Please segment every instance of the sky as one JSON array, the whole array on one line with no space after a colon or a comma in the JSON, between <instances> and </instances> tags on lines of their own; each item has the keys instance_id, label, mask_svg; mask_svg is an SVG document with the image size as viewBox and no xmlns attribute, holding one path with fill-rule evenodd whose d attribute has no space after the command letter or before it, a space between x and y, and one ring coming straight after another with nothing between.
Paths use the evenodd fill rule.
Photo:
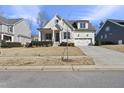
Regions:
<instances>
[{"instance_id":1,"label":"sky","mask_svg":"<svg viewBox=\"0 0 124 93\"><path fill-rule=\"evenodd\" d=\"M17 5L0 5L0 14L8 18L25 18L30 26L32 30L32 34L38 34L37 28L39 28L38 22L37 21L38 17L38 13L40 12L44 14L47 18L49 21L53 16L58 15L65 19L70 20L75 20L73 19L82 20L89 20L98 30L99 25L101 21L105 21L107 19L119 19L124 20L124 14L123 9L124 11L124 6L114 5L39 5L41 6L33 5L21 5L23 6Z\"/></svg>"}]
</instances>

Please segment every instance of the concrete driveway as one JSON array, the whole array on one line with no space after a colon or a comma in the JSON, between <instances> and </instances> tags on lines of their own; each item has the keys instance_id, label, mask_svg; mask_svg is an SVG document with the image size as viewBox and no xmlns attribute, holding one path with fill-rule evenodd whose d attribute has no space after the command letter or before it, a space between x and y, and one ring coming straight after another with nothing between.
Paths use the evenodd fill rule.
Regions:
<instances>
[{"instance_id":1,"label":"concrete driveway","mask_svg":"<svg viewBox=\"0 0 124 93\"><path fill-rule=\"evenodd\" d=\"M93 58L97 66L98 65L124 65L124 53L119 52L112 50L100 47L96 46L80 46L79 48L87 55Z\"/></svg>"}]
</instances>

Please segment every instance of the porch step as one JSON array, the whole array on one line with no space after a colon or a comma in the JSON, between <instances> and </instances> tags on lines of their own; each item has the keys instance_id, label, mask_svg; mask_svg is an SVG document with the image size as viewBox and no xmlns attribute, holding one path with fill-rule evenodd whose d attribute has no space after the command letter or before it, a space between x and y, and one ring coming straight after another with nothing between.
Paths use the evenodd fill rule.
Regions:
<instances>
[{"instance_id":1,"label":"porch step","mask_svg":"<svg viewBox=\"0 0 124 93\"><path fill-rule=\"evenodd\" d=\"M53 45L53 47L55 47L59 45L59 42L55 42Z\"/></svg>"}]
</instances>

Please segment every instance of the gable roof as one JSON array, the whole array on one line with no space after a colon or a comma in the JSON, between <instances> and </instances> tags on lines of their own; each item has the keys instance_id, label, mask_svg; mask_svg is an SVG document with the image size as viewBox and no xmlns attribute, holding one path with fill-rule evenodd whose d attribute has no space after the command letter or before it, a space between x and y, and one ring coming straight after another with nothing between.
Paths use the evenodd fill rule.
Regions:
<instances>
[{"instance_id":1,"label":"gable roof","mask_svg":"<svg viewBox=\"0 0 124 93\"><path fill-rule=\"evenodd\" d=\"M66 20L59 16L60 15L56 15L54 16L58 18L58 19L63 21L69 28L73 30L79 31L83 30L82 31L86 30L84 31L91 31L89 30L93 31L96 31L95 27L93 27L93 25L88 21L90 20ZM78 29L73 26L74 21L75 22L77 23L78 22L87 22L88 24L88 29ZM61 29L61 26L60 25L56 25L57 28L60 29ZM38 30L41 30L43 28L38 28ZM48 21L47 23L44 27L49 23Z\"/></svg>"},{"instance_id":2,"label":"gable roof","mask_svg":"<svg viewBox=\"0 0 124 93\"><path fill-rule=\"evenodd\" d=\"M124 26L124 20L111 19L108 19L108 21L112 22L120 26Z\"/></svg>"},{"instance_id":3,"label":"gable roof","mask_svg":"<svg viewBox=\"0 0 124 93\"><path fill-rule=\"evenodd\" d=\"M100 31L108 21L113 23L119 26L124 27L124 20L111 19L107 19L99 29L98 34ZM123 23L123 24L122 25L122 23Z\"/></svg>"},{"instance_id":4,"label":"gable roof","mask_svg":"<svg viewBox=\"0 0 124 93\"><path fill-rule=\"evenodd\" d=\"M0 24L13 25L22 20L23 20L23 18L13 19L8 19L2 16L0 16Z\"/></svg>"},{"instance_id":5,"label":"gable roof","mask_svg":"<svg viewBox=\"0 0 124 93\"><path fill-rule=\"evenodd\" d=\"M74 22L75 23L78 24L76 23L81 22L86 23L87 21L88 25L88 30L96 30L94 26L93 28L93 25L88 21L90 20L68 20L68 21L72 26ZM79 30L81 29L76 29L76 28L74 29Z\"/></svg>"},{"instance_id":6,"label":"gable roof","mask_svg":"<svg viewBox=\"0 0 124 93\"><path fill-rule=\"evenodd\" d=\"M56 15L57 18L61 20L63 20L63 21L66 25L72 29L74 29L74 27L67 21L58 15Z\"/></svg>"}]
</instances>

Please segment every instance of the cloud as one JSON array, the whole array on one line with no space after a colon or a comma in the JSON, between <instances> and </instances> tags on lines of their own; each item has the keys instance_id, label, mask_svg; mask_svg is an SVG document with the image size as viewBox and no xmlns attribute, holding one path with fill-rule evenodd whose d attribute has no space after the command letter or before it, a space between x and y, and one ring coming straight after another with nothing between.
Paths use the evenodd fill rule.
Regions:
<instances>
[{"instance_id":1,"label":"cloud","mask_svg":"<svg viewBox=\"0 0 124 93\"><path fill-rule=\"evenodd\" d=\"M94 20L100 20L104 18L105 18L110 15L115 11L117 11L115 10L119 8L119 6L115 5L116 6L112 5L104 6L100 5L102 6L97 6L91 9L88 9L90 10L86 12L88 12L87 15L83 16L80 15L79 18L81 19L85 19L93 21Z\"/></svg>"},{"instance_id":2,"label":"cloud","mask_svg":"<svg viewBox=\"0 0 124 93\"><path fill-rule=\"evenodd\" d=\"M13 12L14 13L10 16L8 17L15 18L16 17L17 18L21 17L31 21L35 24L37 23L37 16L40 10L41 10L41 6L39 7L40 6L31 5L33 6L27 5L29 6L12 6L10 7Z\"/></svg>"}]
</instances>

